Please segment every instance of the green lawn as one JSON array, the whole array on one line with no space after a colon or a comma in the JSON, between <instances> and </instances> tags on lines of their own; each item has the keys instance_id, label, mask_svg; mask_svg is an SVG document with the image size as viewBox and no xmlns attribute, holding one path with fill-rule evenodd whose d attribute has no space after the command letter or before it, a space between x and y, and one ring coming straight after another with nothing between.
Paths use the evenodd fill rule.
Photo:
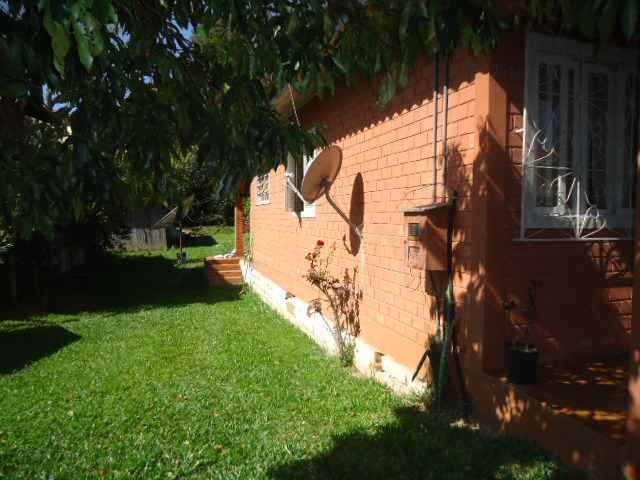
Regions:
<instances>
[{"instance_id":1,"label":"green lawn","mask_svg":"<svg viewBox=\"0 0 640 480\"><path fill-rule=\"evenodd\" d=\"M452 426L440 416L422 413L412 400L399 398L378 384L352 375L252 294L240 296L238 289L206 289L199 257L230 250L231 230L213 231L220 244L189 248L190 263L178 268L174 265L175 251L112 256L91 275L86 289L56 291L47 316L19 316L0 322L0 479L162 478L289 479L337 478L370 479L426 478L431 479L555 479L567 476L561 467L530 445L510 439L485 437L473 430Z\"/></svg>"}]
</instances>

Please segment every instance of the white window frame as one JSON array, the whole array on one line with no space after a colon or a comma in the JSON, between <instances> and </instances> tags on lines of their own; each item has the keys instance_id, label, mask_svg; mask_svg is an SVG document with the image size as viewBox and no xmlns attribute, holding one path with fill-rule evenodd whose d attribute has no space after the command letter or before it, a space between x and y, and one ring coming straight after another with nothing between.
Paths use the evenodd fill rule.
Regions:
<instances>
[{"instance_id":1,"label":"white window frame","mask_svg":"<svg viewBox=\"0 0 640 480\"><path fill-rule=\"evenodd\" d=\"M607 132L606 207L597 210L606 220L608 228L629 228L633 223L633 208L622 208L622 181L621 170L624 166L625 136L625 97L626 82L629 75L639 75L634 67L637 63L637 52L621 49L601 47L596 53L596 46L560 37L555 37L534 33L528 33L525 60L525 104L524 113L522 201L522 237L526 236L524 230L546 228L570 228L559 203L554 207L536 207L536 193L535 173L528 163L527 151L535 134L534 122L537 117L539 64L545 61L549 64L562 66L561 106L561 162L566 154L568 124L567 120L568 92L566 85L568 68L574 68L574 87L575 91L573 139L574 151L573 157L575 174L583 182L586 178L587 133L581 128L586 125L586 114L581 96L588 94L585 87L588 77L583 71L599 70L607 73L612 81L609 85L609 120ZM580 200L575 200L575 207Z\"/></svg>"},{"instance_id":2,"label":"white window frame","mask_svg":"<svg viewBox=\"0 0 640 480\"><path fill-rule=\"evenodd\" d=\"M303 208L300 214L300 218L316 218L316 207L315 202L309 203L303 202ZM309 166L319 152L319 150L315 150L313 155L304 155L303 160L303 176L306 175Z\"/></svg>"},{"instance_id":3,"label":"white window frame","mask_svg":"<svg viewBox=\"0 0 640 480\"><path fill-rule=\"evenodd\" d=\"M271 188L270 190L271 185L270 172L256 177L256 205L267 205L271 203ZM260 199L259 187L261 182L266 182L266 198Z\"/></svg>"}]
</instances>

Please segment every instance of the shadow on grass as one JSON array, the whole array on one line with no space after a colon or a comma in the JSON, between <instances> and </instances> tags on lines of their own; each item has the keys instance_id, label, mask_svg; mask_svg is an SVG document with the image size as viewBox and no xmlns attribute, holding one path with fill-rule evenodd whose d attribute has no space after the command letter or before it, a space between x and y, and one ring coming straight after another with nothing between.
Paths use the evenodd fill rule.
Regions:
<instances>
[{"instance_id":1,"label":"shadow on grass","mask_svg":"<svg viewBox=\"0 0 640 480\"><path fill-rule=\"evenodd\" d=\"M303 479L383 479L387 480L408 479L495 479L543 478L556 480L569 478L569 472L553 466L545 454L536 450L529 444L513 438L487 437L472 429L453 426L441 416L422 412L412 408L402 408L395 411L397 421L373 433L357 431L335 437L331 450L318 456L276 466L269 471L269 477L280 480ZM525 470L531 470L539 475L528 476Z\"/></svg>"},{"instance_id":2,"label":"shadow on grass","mask_svg":"<svg viewBox=\"0 0 640 480\"><path fill-rule=\"evenodd\" d=\"M86 279L86 283L81 289L75 288L70 283L60 279L46 286L44 302L24 302L20 307L1 309L0 320L7 320L30 323L40 325L49 323L44 316L49 314L68 315L72 316L87 312L114 314L151 308L178 306L199 303L211 304L220 302L233 301L239 298L240 288L234 287L212 289L207 286L201 259L198 266L176 266L174 260L157 255L120 255L115 254L106 256L104 260L90 269L70 274ZM56 320L55 324L76 320L73 318Z\"/></svg>"},{"instance_id":3,"label":"shadow on grass","mask_svg":"<svg viewBox=\"0 0 640 480\"><path fill-rule=\"evenodd\" d=\"M186 234L182 237L185 242L185 246L190 247L195 247L214 246L218 244L215 238L210 235L202 234L197 234L194 233L190 234Z\"/></svg>"},{"instance_id":4,"label":"shadow on grass","mask_svg":"<svg viewBox=\"0 0 640 480\"><path fill-rule=\"evenodd\" d=\"M7 374L21 369L36 361L49 356L80 339L81 337L59 326L41 326L37 327L8 331L0 331L0 374Z\"/></svg>"}]
</instances>

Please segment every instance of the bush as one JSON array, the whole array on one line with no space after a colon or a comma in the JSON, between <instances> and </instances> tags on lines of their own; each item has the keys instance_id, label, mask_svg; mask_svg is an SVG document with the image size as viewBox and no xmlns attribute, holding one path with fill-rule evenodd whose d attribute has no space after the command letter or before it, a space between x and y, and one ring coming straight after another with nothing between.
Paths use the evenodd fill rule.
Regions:
<instances>
[{"instance_id":1,"label":"bush","mask_svg":"<svg viewBox=\"0 0 640 480\"><path fill-rule=\"evenodd\" d=\"M333 325L328 325L333 333L341 363L345 366L351 366L354 360L355 352L355 339L360 334L359 307L363 292L357 286L357 268L345 269L342 278L335 277L330 271L330 267L335 251L335 243L326 255L322 255L324 244L323 240L318 240L314 250L308 253L305 258L309 263L309 267L304 277L309 283L319 289L325 298L312 299L311 308L316 311L322 312L322 301L329 303L333 317Z\"/></svg>"}]
</instances>

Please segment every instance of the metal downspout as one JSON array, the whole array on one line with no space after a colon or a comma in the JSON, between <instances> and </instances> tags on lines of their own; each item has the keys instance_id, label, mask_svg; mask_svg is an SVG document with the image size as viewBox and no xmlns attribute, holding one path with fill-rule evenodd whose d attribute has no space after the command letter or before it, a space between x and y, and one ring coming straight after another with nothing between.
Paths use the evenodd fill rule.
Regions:
<instances>
[{"instance_id":1,"label":"metal downspout","mask_svg":"<svg viewBox=\"0 0 640 480\"><path fill-rule=\"evenodd\" d=\"M439 54L437 54L435 58L434 65L435 72L434 77L433 102L433 172L432 187L433 191L432 200L433 204L437 202L437 137L438 123L437 125L438 117L438 101L439 79Z\"/></svg>"},{"instance_id":2,"label":"metal downspout","mask_svg":"<svg viewBox=\"0 0 640 480\"><path fill-rule=\"evenodd\" d=\"M443 89L444 102L443 134L443 191L442 195L443 201L446 201L448 194L447 185L448 163L448 137L447 133L448 129L448 111L449 89L450 56L447 54L445 65L445 75Z\"/></svg>"}]
</instances>

